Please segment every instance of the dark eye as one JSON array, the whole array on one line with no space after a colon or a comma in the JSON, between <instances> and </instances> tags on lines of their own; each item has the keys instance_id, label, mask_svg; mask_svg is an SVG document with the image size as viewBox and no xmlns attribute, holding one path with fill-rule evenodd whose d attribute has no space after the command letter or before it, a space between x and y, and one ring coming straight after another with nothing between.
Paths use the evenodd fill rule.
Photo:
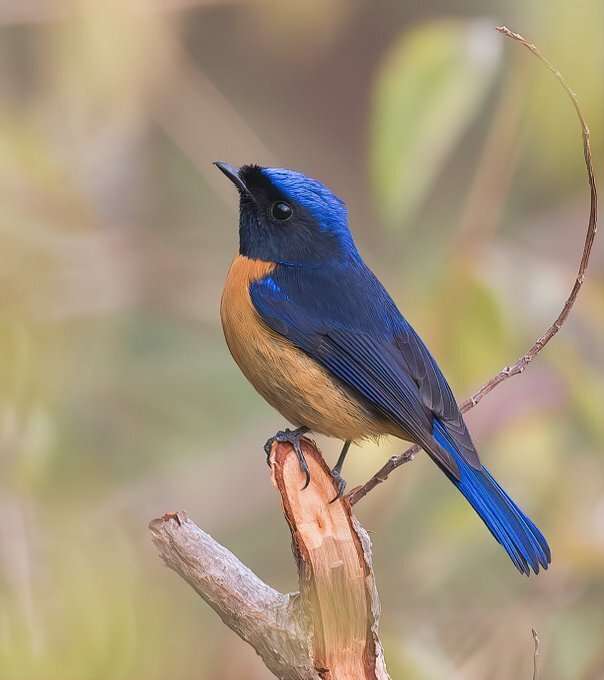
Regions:
<instances>
[{"instance_id":1,"label":"dark eye","mask_svg":"<svg viewBox=\"0 0 604 680\"><path fill-rule=\"evenodd\" d=\"M291 216L293 212L292 208L287 202L280 201L273 204L271 210L271 216L275 219L280 221L284 221L288 220Z\"/></svg>"}]
</instances>

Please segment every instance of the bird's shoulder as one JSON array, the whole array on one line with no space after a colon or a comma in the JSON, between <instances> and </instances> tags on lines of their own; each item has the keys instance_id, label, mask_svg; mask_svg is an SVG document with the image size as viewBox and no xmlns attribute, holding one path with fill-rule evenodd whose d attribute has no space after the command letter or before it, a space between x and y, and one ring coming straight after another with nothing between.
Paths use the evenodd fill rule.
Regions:
<instances>
[{"instance_id":1,"label":"bird's shoulder","mask_svg":"<svg viewBox=\"0 0 604 680\"><path fill-rule=\"evenodd\" d=\"M278 265L270 273L251 284L252 297L271 299L275 307L280 306L284 314L296 310L297 314L314 320L317 326L327 330L343 327L360 332L385 336L405 327L407 323L389 294L374 274L363 262L353 259L304 268Z\"/></svg>"}]
</instances>

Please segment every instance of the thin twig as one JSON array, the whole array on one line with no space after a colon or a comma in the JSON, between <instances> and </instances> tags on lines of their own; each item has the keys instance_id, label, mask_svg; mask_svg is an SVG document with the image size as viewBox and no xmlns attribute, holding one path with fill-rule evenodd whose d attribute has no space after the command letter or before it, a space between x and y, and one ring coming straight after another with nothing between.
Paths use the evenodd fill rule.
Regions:
<instances>
[{"instance_id":1,"label":"thin twig","mask_svg":"<svg viewBox=\"0 0 604 680\"><path fill-rule=\"evenodd\" d=\"M590 145L590 132L575 95L559 71L545 58L534 44L530 43L522 36L511 31L505 25L495 29L506 36L519 42L538 58L555 76L570 99L578 117L582 133L584 156L590 193L590 213L584 247L575 282L568 297L553 324L534 343L531 348L514 363L505 367L460 406L460 410L464 413L476 406L485 396L501 383L513 376L521 374L525 369L558 332L565 322L575 302L584 280L597 228L597 192ZM353 490L348 497L353 506L380 483L386 480L392 471L413 459L420 449L419 445L414 445L400 455L393 456L363 485Z\"/></svg>"},{"instance_id":2,"label":"thin twig","mask_svg":"<svg viewBox=\"0 0 604 680\"><path fill-rule=\"evenodd\" d=\"M532 634L534 643L533 666L533 673L532 680L538 680L538 657L540 653L540 640L538 635L535 629L531 629Z\"/></svg>"}]
</instances>

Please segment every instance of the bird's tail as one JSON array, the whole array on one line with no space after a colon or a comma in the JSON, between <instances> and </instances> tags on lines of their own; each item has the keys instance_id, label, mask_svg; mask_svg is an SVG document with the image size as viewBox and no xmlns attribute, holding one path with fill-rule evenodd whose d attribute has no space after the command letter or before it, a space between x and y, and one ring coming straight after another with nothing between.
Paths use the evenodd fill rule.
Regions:
<instances>
[{"instance_id":1,"label":"bird's tail","mask_svg":"<svg viewBox=\"0 0 604 680\"><path fill-rule=\"evenodd\" d=\"M452 482L461 492L484 522L498 542L502 545L519 571L529 576L531 568L537 574L541 566L546 570L551 561L551 552L545 537L532 521L512 500L484 466L479 469L470 466L457 451L444 426L439 420L434 419L433 435L437 442L454 457L460 473L459 479L444 471Z\"/></svg>"}]
</instances>

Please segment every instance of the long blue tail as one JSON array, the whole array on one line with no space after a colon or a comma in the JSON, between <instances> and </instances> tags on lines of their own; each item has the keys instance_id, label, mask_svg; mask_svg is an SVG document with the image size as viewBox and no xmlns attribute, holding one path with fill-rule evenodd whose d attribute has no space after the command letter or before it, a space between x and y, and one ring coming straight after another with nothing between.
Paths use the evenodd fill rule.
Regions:
<instances>
[{"instance_id":1,"label":"long blue tail","mask_svg":"<svg viewBox=\"0 0 604 680\"><path fill-rule=\"evenodd\" d=\"M507 494L484 466L480 469L476 469L469 465L456 450L443 424L437 418L433 422L433 435L437 442L453 456L460 472L460 480L445 472L450 479L466 498L484 522L498 542L504 547L517 569L528 576L531 568L537 574L541 566L546 570L551 561L551 553L547 541L541 532Z\"/></svg>"}]
</instances>

